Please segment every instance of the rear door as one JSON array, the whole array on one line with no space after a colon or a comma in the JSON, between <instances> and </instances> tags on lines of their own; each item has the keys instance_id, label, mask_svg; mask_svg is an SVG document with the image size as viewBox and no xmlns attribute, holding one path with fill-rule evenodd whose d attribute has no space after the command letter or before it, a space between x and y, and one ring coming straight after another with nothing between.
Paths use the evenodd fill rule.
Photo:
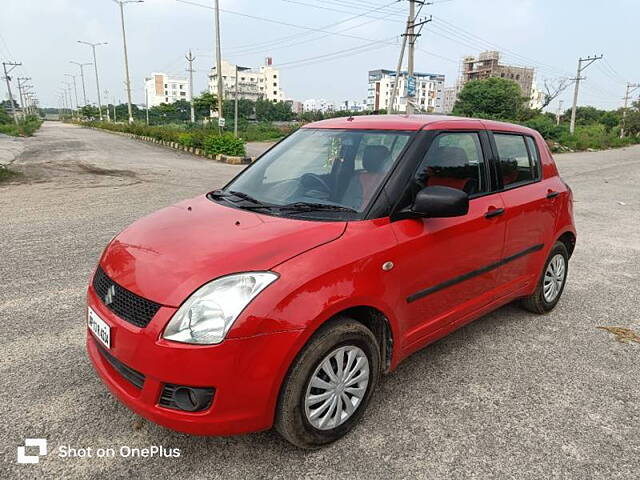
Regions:
<instances>
[{"instance_id":1,"label":"rear door","mask_svg":"<svg viewBox=\"0 0 640 480\"><path fill-rule=\"evenodd\" d=\"M501 256L505 231L504 208L500 194L494 191L488 166L489 143L485 131L445 131L437 133L422 157L411 182L412 195L426 185L444 185L465 190L470 196L468 215L449 218L404 219L391 223L399 245L394 255L397 270L402 278L404 295L399 301L403 316L404 337L407 350L414 350L443 334L466 319L472 312L491 301L491 291L498 285L495 267Z\"/></svg>"},{"instance_id":2,"label":"rear door","mask_svg":"<svg viewBox=\"0 0 640 480\"><path fill-rule=\"evenodd\" d=\"M501 195L504 203L506 227L503 261L498 280L505 293L514 292L527 286L537 278L544 253L545 244L552 235L556 219L554 201L548 180L543 180L539 150L533 137L518 133L493 131L490 135L497 160L499 181L502 185Z\"/></svg>"}]
</instances>

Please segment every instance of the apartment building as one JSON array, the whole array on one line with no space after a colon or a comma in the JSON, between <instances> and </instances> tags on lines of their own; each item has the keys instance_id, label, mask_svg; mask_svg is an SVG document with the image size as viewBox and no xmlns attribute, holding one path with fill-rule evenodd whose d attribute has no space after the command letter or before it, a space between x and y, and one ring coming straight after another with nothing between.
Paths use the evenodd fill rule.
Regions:
<instances>
[{"instance_id":1,"label":"apartment building","mask_svg":"<svg viewBox=\"0 0 640 480\"><path fill-rule=\"evenodd\" d=\"M321 98L322 99L308 99L303 102L303 112L312 112L317 111L325 113L331 112L335 111L335 105L331 102L325 99Z\"/></svg>"},{"instance_id":2,"label":"apartment building","mask_svg":"<svg viewBox=\"0 0 640 480\"><path fill-rule=\"evenodd\" d=\"M478 58L471 56L464 57L462 61L462 72L460 82L462 86L468 81L493 77L505 78L515 81L520 87L524 96L530 97L532 93L532 85L535 72L533 68L507 65L500 63L500 52L496 51L486 51L479 54Z\"/></svg>"},{"instance_id":3,"label":"apartment building","mask_svg":"<svg viewBox=\"0 0 640 480\"><path fill-rule=\"evenodd\" d=\"M347 100L340 102L336 105L336 111L342 111L361 112L367 110L367 105L366 100L359 101L351 100Z\"/></svg>"},{"instance_id":4,"label":"apartment building","mask_svg":"<svg viewBox=\"0 0 640 480\"><path fill-rule=\"evenodd\" d=\"M445 87L443 91L443 113L448 114L452 112L454 107L457 100L458 94L460 90L458 83L456 85Z\"/></svg>"},{"instance_id":5,"label":"apartment building","mask_svg":"<svg viewBox=\"0 0 640 480\"><path fill-rule=\"evenodd\" d=\"M223 89L223 98L227 99L231 99L235 98L236 81L236 74L238 78L238 98L253 100L263 99L275 102L285 101L285 96L281 88L279 70L273 66L272 57L267 57L264 65L256 69L251 67L245 67L234 64L225 60L221 60L221 66ZM213 94L217 94L217 84L218 80L217 71L217 67L214 65L209 74L209 91Z\"/></svg>"},{"instance_id":6,"label":"apartment building","mask_svg":"<svg viewBox=\"0 0 640 480\"><path fill-rule=\"evenodd\" d=\"M149 107L157 106L163 103L172 103L181 100L191 101L191 93L189 88L189 84L186 78L176 77L170 76L164 73L152 73L150 77L145 77L145 96Z\"/></svg>"},{"instance_id":7,"label":"apartment building","mask_svg":"<svg viewBox=\"0 0 640 480\"><path fill-rule=\"evenodd\" d=\"M408 81L408 74L405 70L400 76L394 106L394 111L406 113L408 88L414 90L414 100L417 112L434 113L443 113L444 86L445 76L440 74L414 72L414 82ZM383 69L369 70L368 85L368 93L366 102L368 110L389 109L392 93L396 80L396 71Z\"/></svg>"}]
</instances>

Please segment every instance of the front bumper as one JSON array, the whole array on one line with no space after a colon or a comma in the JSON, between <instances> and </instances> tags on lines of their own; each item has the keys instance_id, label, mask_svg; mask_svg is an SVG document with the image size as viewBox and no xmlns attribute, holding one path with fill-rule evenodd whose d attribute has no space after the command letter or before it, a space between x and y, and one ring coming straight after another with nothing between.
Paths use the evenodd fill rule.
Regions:
<instances>
[{"instance_id":1,"label":"front bumper","mask_svg":"<svg viewBox=\"0 0 640 480\"><path fill-rule=\"evenodd\" d=\"M111 348L108 352L124 365L144 375L143 388L138 388L110 363L98 347L96 337L87 329L87 350L89 358L103 381L120 401L136 413L156 423L180 432L202 435L229 435L264 430L272 426L280 384L297 351L303 330L289 331L244 338L227 339L218 345L198 346L169 342L161 338L161 332L175 309L163 306L146 328L138 328L122 320L105 307L90 286L87 298L88 304L111 328ZM190 412L167 408L159 405L161 393L165 384L174 384L195 387L214 387L215 392L211 406L204 411Z\"/></svg>"}]
</instances>

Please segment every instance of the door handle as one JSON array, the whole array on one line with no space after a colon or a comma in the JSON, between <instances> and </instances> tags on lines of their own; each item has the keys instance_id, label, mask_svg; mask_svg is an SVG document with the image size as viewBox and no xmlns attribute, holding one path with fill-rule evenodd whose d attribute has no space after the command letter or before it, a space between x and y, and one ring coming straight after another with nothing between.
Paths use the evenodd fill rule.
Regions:
<instances>
[{"instance_id":1,"label":"door handle","mask_svg":"<svg viewBox=\"0 0 640 480\"><path fill-rule=\"evenodd\" d=\"M484 214L485 218L492 218L503 214L505 210L504 208L498 208L496 209L491 209L489 210Z\"/></svg>"},{"instance_id":2,"label":"door handle","mask_svg":"<svg viewBox=\"0 0 640 480\"><path fill-rule=\"evenodd\" d=\"M551 199L556 197L561 194L560 193L560 192L549 190L546 196L547 199Z\"/></svg>"}]
</instances>

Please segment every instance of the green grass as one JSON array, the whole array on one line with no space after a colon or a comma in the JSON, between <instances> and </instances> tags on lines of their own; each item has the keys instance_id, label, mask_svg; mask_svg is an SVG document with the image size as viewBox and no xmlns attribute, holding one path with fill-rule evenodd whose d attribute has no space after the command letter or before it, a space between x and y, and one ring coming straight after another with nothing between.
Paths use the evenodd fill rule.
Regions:
<instances>
[{"instance_id":1,"label":"green grass","mask_svg":"<svg viewBox=\"0 0 640 480\"><path fill-rule=\"evenodd\" d=\"M7 181L20 175L19 173L13 171L2 165L0 165L0 183L4 181Z\"/></svg>"},{"instance_id":2,"label":"green grass","mask_svg":"<svg viewBox=\"0 0 640 480\"><path fill-rule=\"evenodd\" d=\"M20 121L18 125L12 122L8 123L0 124L0 133L7 135L19 137L30 137L39 129L42 124L42 120L37 117L27 117L27 119Z\"/></svg>"}]
</instances>

